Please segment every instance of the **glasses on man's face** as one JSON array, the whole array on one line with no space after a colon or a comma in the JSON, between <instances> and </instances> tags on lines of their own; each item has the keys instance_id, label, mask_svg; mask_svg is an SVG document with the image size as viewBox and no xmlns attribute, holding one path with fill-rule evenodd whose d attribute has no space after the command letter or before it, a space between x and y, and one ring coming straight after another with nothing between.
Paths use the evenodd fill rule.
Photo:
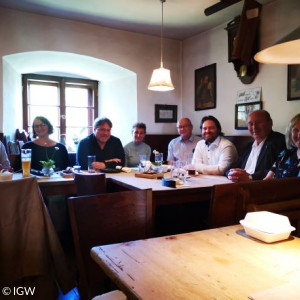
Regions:
<instances>
[{"instance_id":1,"label":"glasses on man's face","mask_svg":"<svg viewBox=\"0 0 300 300\"><path fill-rule=\"evenodd\" d=\"M35 129L43 128L47 125L43 123L41 124L37 124L32 127Z\"/></svg>"},{"instance_id":2,"label":"glasses on man's face","mask_svg":"<svg viewBox=\"0 0 300 300\"><path fill-rule=\"evenodd\" d=\"M104 128L98 128L100 127L96 128L96 131L99 132L104 133L105 132L110 133L111 132L111 128L108 129Z\"/></svg>"},{"instance_id":3,"label":"glasses on man's face","mask_svg":"<svg viewBox=\"0 0 300 300\"><path fill-rule=\"evenodd\" d=\"M180 129L178 130L190 127L192 125L185 125L181 126L177 126L177 129Z\"/></svg>"}]
</instances>

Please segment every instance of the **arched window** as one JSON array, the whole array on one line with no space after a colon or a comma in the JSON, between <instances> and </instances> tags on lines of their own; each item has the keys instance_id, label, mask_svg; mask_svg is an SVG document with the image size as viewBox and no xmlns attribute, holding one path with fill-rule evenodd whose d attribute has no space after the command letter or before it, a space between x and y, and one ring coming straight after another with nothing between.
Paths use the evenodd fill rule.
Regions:
<instances>
[{"instance_id":1,"label":"arched window","mask_svg":"<svg viewBox=\"0 0 300 300\"><path fill-rule=\"evenodd\" d=\"M93 121L98 115L98 81L74 78L53 76L33 74L22 74L23 86L23 128L32 133L32 122L36 116L43 116L49 119L54 128L54 134L53 139L64 143L69 151L76 151L76 145L80 139L93 132Z\"/></svg>"}]
</instances>

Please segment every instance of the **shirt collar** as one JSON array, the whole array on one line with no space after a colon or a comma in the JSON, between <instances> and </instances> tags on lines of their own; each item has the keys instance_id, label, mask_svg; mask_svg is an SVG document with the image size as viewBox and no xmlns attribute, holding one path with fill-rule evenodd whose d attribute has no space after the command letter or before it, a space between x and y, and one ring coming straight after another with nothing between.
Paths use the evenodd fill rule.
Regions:
<instances>
[{"instance_id":1,"label":"shirt collar","mask_svg":"<svg viewBox=\"0 0 300 300\"><path fill-rule=\"evenodd\" d=\"M187 141L192 142L194 141L195 137L192 133L191 135ZM183 142L184 142L182 139L181 135L180 137L180 141Z\"/></svg>"},{"instance_id":2,"label":"shirt collar","mask_svg":"<svg viewBox=\"0 0 300 300\"><path fill-rule=\"evenodd\" d=\"M218 146L220 142L221 136L219 135L213 142L209 144L206 142L205 143L207 147L218 147Z\"/></svg>"}]
</instances>

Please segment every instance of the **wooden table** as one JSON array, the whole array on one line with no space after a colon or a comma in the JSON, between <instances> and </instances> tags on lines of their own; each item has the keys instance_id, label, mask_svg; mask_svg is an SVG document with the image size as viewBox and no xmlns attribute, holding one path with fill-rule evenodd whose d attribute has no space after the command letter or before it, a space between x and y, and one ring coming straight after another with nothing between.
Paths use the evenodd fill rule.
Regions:
<instances>
[{"instance_id":1,"label":"wooden table","mask_svg":"<svg viewBox=\"0 0 300 300\"><path fill-rule=\"evenodd\" d=\"M38 177L37 175L37 180L41 191L43 196L58 195L76 195L76 187L73 178L64 178L58 174L56 173L50 177ZM13 179L20 179L22 178L22 174L20 173L16 173L13 175Z\"/></svg>"},{"instance_id":2,"label":"wooden table","mask_svg":"<svg viewBox=\"0 0 300 300\"><path fill-rule=\"evenodd\" d=\"M190 299L228 299L239 300L246 299L251 294L271 288L281 287L284 293L288 293L290 282L299 287L300 269L300 239L292 237L288 240L272 244L264 243L247 236L240 225L183 234L97 247L92 248L91 253L92 257L103 270L121 290L125 292L130 299Z\"/></svg>"}]
</instances>

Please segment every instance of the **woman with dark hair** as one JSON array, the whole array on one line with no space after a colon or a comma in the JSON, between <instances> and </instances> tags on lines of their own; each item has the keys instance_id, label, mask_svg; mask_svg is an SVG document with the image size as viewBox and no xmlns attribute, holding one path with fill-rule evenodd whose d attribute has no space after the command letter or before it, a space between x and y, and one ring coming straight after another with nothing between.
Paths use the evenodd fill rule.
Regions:
<instances>
[{"instance_id":1,"label":"woman with dark hair","mask_svg":"<svg viewBox=\"0 0 300 300\"><path fill-rule=\"evenodd\" d=\"M41 161L47 161L51 158L53 160L55 165L54 170L56 171L63 170L70 165L68 153L66 147L62 144L50 139L49 135L53 133L53 127L47 118L41 116L37 116L33 121L32 127L34 140L26 143L23 145L22 149L32 149L31 168L37 170L42 170L43 166Z\"/></svg>"},{"instance_id":2,"label":"woman with dark hair","mask_svg":"<svg viewBox=\"0 0 300 300\"><path fill-rule=\"evenodd\" d=\"M273 166L264 179L274 179L290 177L300 177L300 113L292 118L286 130L286 140L287 150L282 151L279 155Z\"/></svg>"},{"instance_id":3,"label":"woman with dark hair","mask_svg":"<svg viewBox=\"0 0 300 300\"><path fill-rule=\"evenodd\" d=\"M124 147L125 155L125 162L126 166L131 167L135 167L139 165L139 155L146 155L146 160L150 160L151 150L150 146L143 142L146 134L146 125L143 123L135 123L132 128L132 131L133 141L129 143Z\"/></svg>"}]
</instances>

